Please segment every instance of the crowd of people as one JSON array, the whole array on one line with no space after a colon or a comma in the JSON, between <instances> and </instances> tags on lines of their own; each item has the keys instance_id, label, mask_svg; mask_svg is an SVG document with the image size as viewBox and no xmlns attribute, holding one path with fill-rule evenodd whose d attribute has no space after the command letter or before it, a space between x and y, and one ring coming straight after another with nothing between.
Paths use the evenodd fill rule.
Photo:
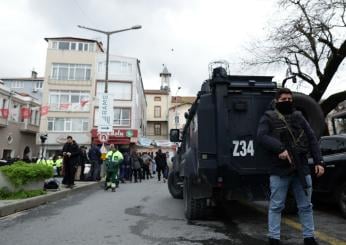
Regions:
<instances>
[{"instance_id":1,"label":"crowd of people","mask_svg":"<svg viewBox=\"0 0 346 245\"><path fill-rule=\"evenodd\" d=\"M160 148L155 154L152 152L138 152L136 145L132 145L129 149L121 152L117 145L110 144L106 155L103 160L100 147L93 143L89 150L83 146L79 147L76 141L71 136L67 136L67 140L62 149L62 165L58 167L56 163L57 161L54 162L57 175L62 175L63 179L62 184L66 185L69 188L73 188L75 178L84 181L100 181L102 177L106 177L105 186L105 190L112 189L114 192L119 185L119 183L132 182L137 183L142 182L142 180L154 178L153 175L157 175L158 181L166 182L169 170L169 152L163 153ZM90 171L85 171L85 165L90 163Z\"/></svg>"}]
</instances>

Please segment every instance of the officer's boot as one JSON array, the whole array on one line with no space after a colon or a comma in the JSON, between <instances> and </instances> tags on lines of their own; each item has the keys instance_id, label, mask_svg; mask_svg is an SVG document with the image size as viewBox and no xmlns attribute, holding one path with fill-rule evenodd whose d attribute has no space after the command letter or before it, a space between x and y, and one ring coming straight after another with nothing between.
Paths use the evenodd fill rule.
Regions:
<instances>
[{"instance_id":1,"label":"officer's boot","mask_svg":"<svg viewBox=\"0 0 346 245\"><path fill-rule=\"evenodd\" d=\"M107 191L110 187L111 189L111 182L107 182L105 187L105 191Z\"/></svg>"},{"instance_id":2,"label":"officer's boot","mask_svg":"<svg viewBox=\"0 0 346 245\"><path fill-rule=\"evenodd\" d=\"M269 238L269 245L280 245L280 243L281 245L280 240L272 238Z\"/></svg>"},{"instance_id":3,"label":"officer's boot","mask_svg":"<svg viewBox=\"0 0 346 245\"><path fill-rule=\"evenodd\" d=\"M310 237L308 238L304 238L304 245L318 245L318 244L314 238L315 237Z\"/></svg>"},{"instance_id":4,"label":"officer's boot","mask_svg":"<svg viewBox=\"0 0 346 245\"><path fill-rule=\"evenodd\" d=\"M116 188L115 183L113 183L111 184L112 192L115 192L116 190Z\"/></svg>"}]
</instances>

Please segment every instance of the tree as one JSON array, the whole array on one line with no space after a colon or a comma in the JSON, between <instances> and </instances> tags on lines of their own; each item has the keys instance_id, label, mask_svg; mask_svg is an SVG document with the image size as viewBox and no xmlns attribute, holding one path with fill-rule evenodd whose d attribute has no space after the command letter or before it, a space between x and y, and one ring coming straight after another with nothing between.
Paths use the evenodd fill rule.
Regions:
<instances>
[{"instance_id":1,"label":"tree","mask_svg":"<svg viewBox=\"0 0 346 245\"><path fill-rule=\"evenodd\" d=\"M254 59L247 63L254 64L269 64L278 63L287 65L289 74L295 79L298 79L311 85L312 89L310 96L320 103L323 111L325 115L335 108L338 104L346 99L346 90L329 96L326 100L320 101L323 95L346 57L346 21L345 17L346 7L346 0L280 0L279 5L279 9L284 10L285 19L270 29L266 42L251 48Z\"/></svg>"}]
</instances>

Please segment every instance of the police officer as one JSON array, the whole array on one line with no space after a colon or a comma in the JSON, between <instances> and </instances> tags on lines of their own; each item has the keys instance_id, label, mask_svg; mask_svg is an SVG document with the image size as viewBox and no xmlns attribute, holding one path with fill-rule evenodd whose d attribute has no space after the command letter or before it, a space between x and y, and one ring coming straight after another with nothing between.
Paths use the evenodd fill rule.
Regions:
<instances>
[{"instance_id":1,"label":"police officer","mask_svg":"<svg viewBox=\"0 0 346 245\"><path fill-rule=\"evenodd\" d=\"M61 176L61 170L63 162L62 156L59 155L56 160L56 162L55 160L57 170L58 176Z\"/></svg>"},{"instance_id":2,"label":"police officer","mask_svg":"<svg viewBox=\"0 0 346 245\"><path fill-rule=\"evenodd\" d=\"M119 186L119 178L118 174L119 170L119 167L123 159L123 155L121 153L118 149L118 147L113 144L110 144L110 149L106 156L106 162L105 160L106 166L106 173L105 190L107 190L112 187L112 191L115 191L115 188Z\"/></svg>"},{"instance_id":3,"label":"police officer","mask_svg":"<svg viewBox=\"0 0 346 245\"><path fill-rule=\"evenodd\" d=\"M302 224L302 230L305 245L316 245L317 243L314 238L314 230L313 213L311 201L312 183L306 154L310 151L315 165L314 170L317 177L323 175L324 169L321 155L317 140L312 129L301 113L293 109L293 103L292 92L286 88L282 88L277 91L275 98L275 105L273 109L265 112L260 121L257 134L259 143L271 153L272 159L270 178L270 188L271 192L268 218L269 240L269 244L275 245L280 244L280 235L281 213L284 207L286 197L289 186L291 186L297 203L299 219Z\"/></svg>"}]
</instances>

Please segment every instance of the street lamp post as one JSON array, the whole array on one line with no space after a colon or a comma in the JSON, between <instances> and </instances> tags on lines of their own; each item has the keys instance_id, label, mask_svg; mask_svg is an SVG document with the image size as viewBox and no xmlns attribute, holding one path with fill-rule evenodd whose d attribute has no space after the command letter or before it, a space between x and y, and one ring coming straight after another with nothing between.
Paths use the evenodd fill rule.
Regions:
<instances>
[{"instance_id":1,"label":"street lamp post","mask_svg":"<svg viewBox=\"0 0 346 245\"><path fill-rule=\"evenodd\" d=\"M136 25L129 28L122 29L113 31L105 31L101 30L78 25L79 28L81 28L97 32L107 35L107 45L106 58L106 62L105 81L105 87L104 92L107 93L108 93L108 72L109 54L109 45L110 35L121 32L127 31L129 30L140 29L143 27L140 25Z\"/></svg>"},{"instance_id":2,"label":"street lamp post","mask_svg":"<svg viewBox=\"0 0 346 245\"><path fill-rule=\"evenodd\" d=\"M177 127L175 127L177 130L178 126L178 121L179 119L177 111L177 95L180 89L181 89L180 85L177 89L175 96L175 103L176 101L175 108L175 126Z\"/></svg>"}]
</instances>

